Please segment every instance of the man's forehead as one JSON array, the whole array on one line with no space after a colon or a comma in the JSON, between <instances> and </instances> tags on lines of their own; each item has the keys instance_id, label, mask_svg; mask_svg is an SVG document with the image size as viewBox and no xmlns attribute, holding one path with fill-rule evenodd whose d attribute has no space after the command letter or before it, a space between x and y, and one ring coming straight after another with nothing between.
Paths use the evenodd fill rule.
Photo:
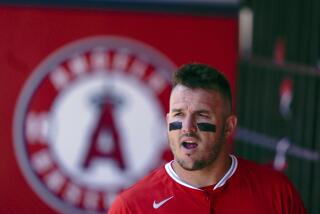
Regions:
<instances>
[{"instance_id":1,"label":"man's forehead","mask_svg":"<svg viewBox=\"0 0 320 214\"><path fill-rule=\"evenodd\" d=\"M185 86L179 85L172 90L170 98L170 105L181 103L181 104L190 102L193 103L202 103L208 105L212 105L221 98L220 94L217 91L213 90L207 90L196 88L198 89L192 89Z\"/></svg>"},{"instance_id":2,"label":"man's forehead","mask_svg":"<svg viewBox=\"0 0 320 214\"><path fill-rule=\"evenodd\" d=\"M202 110L210 110L213 106L217 105L213 102L205 101L194 102L182 101L175 100L170 103L170 108L173 109L181 109L188 108L192 107L193 109Z\"/></svg>"}]
</instances>

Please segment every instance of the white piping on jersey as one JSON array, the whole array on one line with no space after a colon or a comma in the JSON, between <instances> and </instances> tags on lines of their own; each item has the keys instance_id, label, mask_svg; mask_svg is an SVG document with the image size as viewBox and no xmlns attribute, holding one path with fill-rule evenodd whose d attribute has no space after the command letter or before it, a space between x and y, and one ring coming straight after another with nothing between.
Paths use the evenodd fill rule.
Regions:
<instances>
[{"instance_id":1,"label":"white piping on jersey","mask_svg":"<svg viewBox=\"0 0 320 214\"><path fill-rule=\"evenodd\" d=\"M223 186L230 177L234 174L236 170L238 165L238 161L236 157L235 156L230 154L231 159L232 161L231 165L229 169L220 181L215 185L213 189L215 190L216 189ZM169 176L175 181L180 184L189 188L200 190L202 190L189 184L183 181L175 172L172 167L172 163L175 160L173 160L165 165L165 169Z\"/></svg>"}]
</instances>

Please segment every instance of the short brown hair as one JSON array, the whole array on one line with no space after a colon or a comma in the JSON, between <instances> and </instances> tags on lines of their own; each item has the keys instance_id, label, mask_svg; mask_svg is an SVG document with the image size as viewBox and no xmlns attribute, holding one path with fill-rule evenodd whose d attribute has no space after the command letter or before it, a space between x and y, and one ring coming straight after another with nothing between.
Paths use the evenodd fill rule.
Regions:
<instances>
[{"instance_id":1,"label":"short brown hair","mask_svg":"<svg viewBox=\"0 0 320 214\"><path fill-rule=\"evenodd\" d=\"M216 69L205 64L195 63L187 64L182 66L174 73L173 82L173 86L182 85L192 89L198 88L206 90L214 90L220 93L227 101L230 105L230 111L232 108L232 96L231 92L230 85L227 79L221 72Z\"/></svg>"}]
</instances>

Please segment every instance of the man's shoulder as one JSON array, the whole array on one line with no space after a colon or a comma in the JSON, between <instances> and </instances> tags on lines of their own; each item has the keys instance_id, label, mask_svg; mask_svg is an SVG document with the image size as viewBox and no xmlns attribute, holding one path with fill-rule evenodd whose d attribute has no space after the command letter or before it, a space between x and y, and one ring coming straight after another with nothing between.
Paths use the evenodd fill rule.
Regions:
<instances>
[{"instance_id":1,"label":"man's shoulder","mask_svg":"<svg viewBox=\"0 0 320 214\"><path fill-rule=\"evenodd\" d=\"M127 189L121 193L117 197L113 203L109 211L110 214L117 213L117 214L124 213L135 213L143 210L147 207L148 210L151 206L154 199L154 193L161 194L165 191L166 187L166 183L168 183L169 179L164 166L162 166L154 170L132 186ZM150 207L146 205L151 203Z\"/></svg>"},{"instance_id":2,"label":"man's shoulder","mask_svg":"<svg viewBox=\"0 0 320 214\"><path fill-rule=\"evenodd\" d=\"M278 183L286 184L290 184L291 186L291 183L285 174L272 168L272 166L270 165L264 164L260 164L243 158L237 157L239 164L239 168L240 174L246 177L251 178L260 183L265 183L270 184L275 183L280 184Z\"/></svg>"},{"instance_id":3,"label":"man's shoulder","mask_svg":"<svg viewBox=\"0 0 320 214\"><path fill-rule=\"evenodd\" d=\"M275 207L276 210L282 210L282 213L306 213L303 204L299 195L293 184L289 179L283 172L277 171L273 169L271 165L264 165L256 163L252 161L241 158L238 157L238 174L237 172L238 179L234 179L239 183L236 184L242 183L242 188L245 184L252 190L256 190L256 198L267 203L269 200L270 207Z\"/></svg>"}]
</instances>

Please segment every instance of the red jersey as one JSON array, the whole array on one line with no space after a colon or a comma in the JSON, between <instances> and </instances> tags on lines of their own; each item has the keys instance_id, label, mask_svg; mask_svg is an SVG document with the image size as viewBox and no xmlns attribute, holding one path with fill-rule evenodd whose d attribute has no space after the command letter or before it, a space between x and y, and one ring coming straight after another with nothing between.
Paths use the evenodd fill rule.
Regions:
<instances>
[{"instance_id":1,"label":"red jersey","mask_svg":"<svg viewBox=\"0 0 320 214\"><path fill-rule=\"evenodd\" d=\"M119 195L109 210L109 214L134 214L157 213L174 214L178 213L189 214L201 213L235 214L233 213L242 214L302 214L306 213L302 202L298 194L291 183L286 176L270 168L256 164L250 161L239 158L231 155L232 161L231 167L221 180L215 185L211 187L199 188L194 187L182 181L174 171L172 167L172 162L168 163L164 166L157 169L143 179L127 190Z\"/></svg>"}]
</instances>

